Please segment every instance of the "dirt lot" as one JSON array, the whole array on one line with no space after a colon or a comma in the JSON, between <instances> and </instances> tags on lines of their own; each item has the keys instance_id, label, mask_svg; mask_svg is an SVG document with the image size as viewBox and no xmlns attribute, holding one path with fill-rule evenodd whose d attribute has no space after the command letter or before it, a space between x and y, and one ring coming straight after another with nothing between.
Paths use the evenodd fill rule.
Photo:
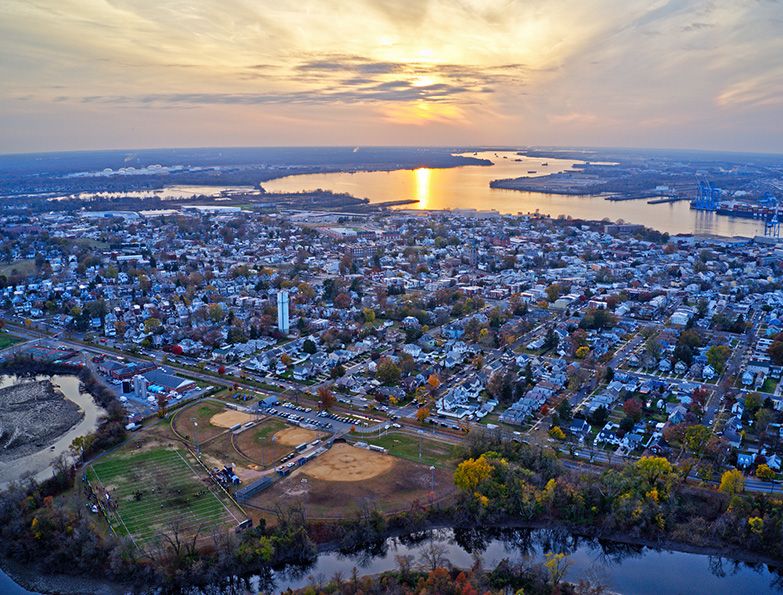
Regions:
<instances>
[{"instance_id":1,"label":"dirt lot","mask_svg":"<svg viewBox=\"0 0 783 595\"><path fill-rule=\"evenodd\" d=\"M210 424L217 427L226 428L230 428L238 424L243 424L254 420L255 416L244 412L232 410L227 410L213 416L209 421Z\"/></svg>"},{"instance_id":2,"label":"dirt lot","mask_svg":"<svg viewBox=\"0 0 783 595\"><path fill-rule=\"evenodd\" d=\"M286 508L294 504L302 503L312 518L338 518L352 515L358 506L366 503L388 513L409 509L415 501L429 503L433 476L428 466L365 450L342 443L337 443L328 452L307 464L250 501L250 504L271 511L278 507ZM438 499L454 492L451 470L436 469L434 473L435 485L434 497Z\"/></svg>"}]
</instances>

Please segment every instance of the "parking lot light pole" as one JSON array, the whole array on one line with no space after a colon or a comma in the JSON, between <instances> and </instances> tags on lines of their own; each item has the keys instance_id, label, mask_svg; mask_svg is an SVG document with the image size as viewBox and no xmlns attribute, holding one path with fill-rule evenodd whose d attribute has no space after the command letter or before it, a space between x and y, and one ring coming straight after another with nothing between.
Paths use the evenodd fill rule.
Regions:
<instances>
[{"instance_id":1,"label":"parking lot light pole","mask_svg":"<svg viewBox=\"0 0 783 595\"><path fill-rule=\"evenodd\" d=\"M198 436L198 423L195 417L192 420L194 427L194 433L195 447L197 456L200 456L200 446Z\"/></svg>"}]
</instances>

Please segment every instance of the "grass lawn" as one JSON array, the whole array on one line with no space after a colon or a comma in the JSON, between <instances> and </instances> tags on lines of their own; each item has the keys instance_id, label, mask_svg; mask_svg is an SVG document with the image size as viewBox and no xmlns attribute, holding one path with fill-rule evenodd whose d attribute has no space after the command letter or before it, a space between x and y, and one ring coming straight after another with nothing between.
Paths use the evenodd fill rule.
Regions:
<instances>
[{"instance_id":1,"label":"grass lawn","mask_svg":"<svg viewBox=\"0 0 783 595\"><path fill-rule=\"evenodd\" d=\"M200 473L196 462L189 459L189 455L186 451L156 448L145 452L106 457L91 465L87 471L87 476L100 502L106 502L105 494L111 494L109 513L111 527L118 535L129 535L138 546L149 543L176 523L184 535L193 535L196 531L208 536L214 527L238 522L238 518L218 493L210 480Z\"/></svg>"},{"instance_id":2,"label":"grass lawn","mask_svg":"<svg viewBox=\"0 0 783 595\"><path fill-rule=\"evenodd\" d=\"M36 270L35 265L35 261L32 259L25 259L27 260L16 261L11 263L0 265L0 275L8 276L17 274L26 276L34 274Z\"/></svg>"},{"instance_id":3,"label":"grass lawn","mask_svg":"<svg viewBox=\"0 0 783 595\"><path fill-rule=\"evenodd\" d=\"M764 382L761 388L761 392L774 393L778 383L774 378L767 377Z\"/></svg>"},{"instance_id":4,"label":"grass lawn","mask_svg":"<svg viewBox=\"0 0 783 595\"><path fill-rule=\"evenodd\" d=\"M361 437L361 441L386 448L389 454L410 461L438 467L448 467L453 466L460 456L460 447L450 444L425 438L421 438L421 459L419 459L419 437L399 432L390 432L378 438Z\"/></svg>"},{"instance_id":5,"label":"grass lawn","mask_svg":"<svg viewBox=\"0 0 783 595\"><path fill-rule=\"evenodd\" d=\"M287 424L277 419L271 418L266 421L254 431L254 437L256 441L262 442L269 439L278 432L287 428Z\"/></svg>"},{"instance_id":6,"label":"grass lawn","mask_svg":"<svg viewBox=\"0 0 783 595\"><path fill-rule=\"evenodd\" d=\"M10 334L6 332L0 332L0 350L5 349L21 341L21 339Z\"/></svg>"}]
</instances>

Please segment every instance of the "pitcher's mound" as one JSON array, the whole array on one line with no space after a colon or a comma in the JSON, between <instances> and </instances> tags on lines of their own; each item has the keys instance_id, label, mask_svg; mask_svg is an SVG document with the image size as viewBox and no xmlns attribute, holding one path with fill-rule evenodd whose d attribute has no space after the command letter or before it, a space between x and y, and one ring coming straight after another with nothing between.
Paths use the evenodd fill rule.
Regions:
<instances>
[{"instance_id":1,"label":"pitcher's mound","mask_svg":"<svg viewBox=\"0 0 783 595\"><path fill-rule=\"evenodd\" d=\"M303 468L302 473L318 480L349 482L366 480L386 473L391 470L395 463L395 459L391 456L359 448L343 443L337 443L328 451L308 464Z\"/></svg>"},{"instance_id":2,"label":"pitcher's mound","mask_svg":"<svg viewBox=\"0 0 783 595\"><path fill-rule=\"evenodd\" d=\"M253 415L243 412L231 410L227 410L214 415L210 420L210 424L217 427L226 428L230 428L237 424L243 424L255 419Z\"/></svg>"}]
</instances>

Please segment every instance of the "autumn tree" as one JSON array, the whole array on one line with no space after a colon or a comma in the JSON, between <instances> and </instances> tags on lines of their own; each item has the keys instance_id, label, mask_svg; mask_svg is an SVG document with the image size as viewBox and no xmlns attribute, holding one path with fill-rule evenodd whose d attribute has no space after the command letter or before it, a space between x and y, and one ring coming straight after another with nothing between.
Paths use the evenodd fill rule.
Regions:
<instances>
[{"instance_id":1,"label":"autumn tree","mask_svg":"<svg viewBox=\"0 0 783 595\"><path fill-rule=\"evenodd\" d=\"M441 383L440 379L437 374L433 373L428 376L427 383L431 391L433 392L438 389Z\"/></svg>"},{"instance_id":2,"label":"autumn tree","mask_svg":"<svg viewBox=\"0 0 783 595\"><path fill-rule=\"evenodd\" d=\"M327 411L336 403L336 399L332 391L331 386L324 385L317 388L318 403L321 410Z\"/></svg>"},{"instance_id":3,"label":"autumn tree","mask_svg":"<svg viewBox=\"0 0 783 595\"><path fill-rule=\"evenodd\" d=\"M771 481L775 478L775 473L767 464L763 463L757 466L756 472L756 476L760 479L764 481Z\"/></svg>"},{"instance_id":4,"label":"autumn tree","mask_svg":"<svg viewBox=\"0 0 783 595\"><path fill-rule=\"evenodd\" d=\"M623 410L625 414L635 422L640 421L642 414L642 404L640 400L634 397L626 400L623 405Z\"/></svg>"},{"instance_id":5,"label":"autumn tree","mask_svg":"<svg viewBox=\"0 0 783 595\"><path fill-rule=\"evenodd\" d=\"M745 480L742 472L737 469L731 469L722 474L719 488L719 492L731 495L735 495L744 491Z\"/></svg>"},{"instance_id":6,"label":"autumn tree","mask_svg":"<svg viewBox=\"0 0 783 595\"><path fill-rule=\"evenodd\" d=\"M454 482L457 488L467 492L473 492L480 484L488 479L492 475L493 467L489 460L483 454L476 459L470 458L460 463L454 473Z\"/></svg>"},{"instance_id":7,"label":"autumn tree","mask_svg":"<svg viewBox=\"0 0 783 595\"><path fill-rule=\"evenodd\" d=\"M427 407L419 407L416 413L416 418L418 422L423 424L426 420L430 414L430 409Z\"/></svg>"},{"instance_id":8,"label":"autumn tree","mask_svg":"<svg viewBox=\"0 0 783 595\"><path fill-rule=\"evenodd\" d=\"M565 440L566 436L562 429L556 425L549 430L549 436L555 439L560 441Z\"/></svg>"},{"instance_id":9,"label":"autumn tree","mask_svg":"<svg viewBox=\"0 0 783 595\"><path fill-rule=\"evenodd\" d=\"M376 369L376 376L379 381L386 385L391 386L398 384L401 378L401 370L390 357L384 357L379 360Z\"/></svg>"}]
</instances>

